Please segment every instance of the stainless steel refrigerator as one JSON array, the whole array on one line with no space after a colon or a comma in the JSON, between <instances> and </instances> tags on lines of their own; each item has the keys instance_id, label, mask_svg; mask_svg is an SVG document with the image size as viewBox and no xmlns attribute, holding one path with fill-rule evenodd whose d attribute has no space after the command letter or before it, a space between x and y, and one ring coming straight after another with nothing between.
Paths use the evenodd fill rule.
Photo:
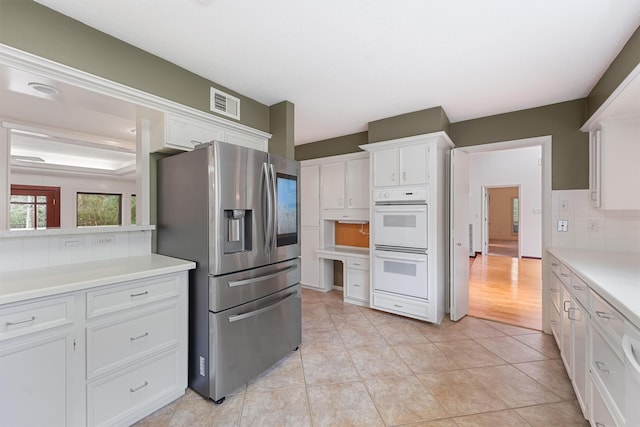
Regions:
<instances>
[{"instance_id":1,"label":"stainless steel refrigerator","mask_svg":"<svg viewBox=\"0 0 640 427\"><path fill-rule=\"evenodd\" d=\"M224 397L277 362L285 355L299 346L301 338L300 237L300 201L299 163L256 150L215 141L198 147L194 151L163 158L158 163L157 253L195 261L197 266L190 274L189 299L189 386L200 394L221 404Z\"/></svg>"}]
</instances>

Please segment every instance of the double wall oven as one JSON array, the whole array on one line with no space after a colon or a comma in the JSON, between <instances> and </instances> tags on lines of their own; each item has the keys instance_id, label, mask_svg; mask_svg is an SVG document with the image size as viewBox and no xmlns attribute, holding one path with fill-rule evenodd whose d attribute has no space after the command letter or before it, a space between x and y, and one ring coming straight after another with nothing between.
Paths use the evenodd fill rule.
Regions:
<instances>
[{"instance_id":1,"label":"double wall oven","mask_svg":"<svg viewBox=\"0 0 640 427\"><path fill-rule=\"evenodd\" d=\"M373 286L374 291L417 298L427 300L429 295L428 272L428 213L428 187L402 187L390 189L374 189L374 217Z\"/></svg>"}]
</instances>

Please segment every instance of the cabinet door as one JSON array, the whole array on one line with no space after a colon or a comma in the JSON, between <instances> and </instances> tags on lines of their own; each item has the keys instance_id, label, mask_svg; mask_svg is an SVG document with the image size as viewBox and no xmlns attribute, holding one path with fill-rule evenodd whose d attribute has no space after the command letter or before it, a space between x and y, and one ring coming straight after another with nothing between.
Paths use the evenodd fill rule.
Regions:
<instances>
[{"instance_id":1,"label":"cabinet door","mask_svg":"<svg viewBox=\"0 0 640 427\"><path fill-rule=\"evenodd\" d=\"M319 261L315 250L319 248L320 240L320 231L319 227L302 227L301 234L301 283L305 286L320 288L319 273Z\"/></svg>"},{"instance_id":2,"label":"cabinet door","mask_svg":"<svg viewBox=\"0 0 640 427\"><path fill-rule=\"evenodd\" d=\"M301 166L301 226L319 226L320 194L320 169L319 165Z\"/></svg>"},{"instance_id":3,"label":"cabinet door","mask_svg":"<svg viewBox=\"0 0 640 427\"><path fill-rule=\"evenodd\" d=\"M353 160L347 161L346 170L346 185L347 193L346 208L369 209L369 158L362 159Z\"/></svg>"},{"instance_id":4,"label":"cabinet door","mask_svg":"<svg viewBox=\"0 0 640 427\"><path fill-rule=\"evenodd\" d=\"M403 185L408 185L428 183L429 179L428 154L428 146L424 144L419 145L403 147L400 150L400 183Z\"/></svg>"},{"instance_id":5,"label":"cabinet door","mask_svg":"<svg viewBox=\"0 0 640 427\"><path fill-rule=\"evenodd\" d=\"M572 299L572 307L569 312L569 317L573 325L573 379L575 391L580 405L584 413L588 413L587 409L586 390L587 372L586 368L587 364L586 360L587 356L587 321L588 315L586 310L577 301Z\"/></svg>"},{"instance_id":6,"label":"cabinet door","mask_svg":"<svg viewBox=\"0 0 640 427\"><path fill-rule=\"evenodd\" d=\"M18 340L18 344L0 347L0 395L3 396L2 425L13 426L63 426L72 424L72 414L69 396L72 372L71 354L73 347L73 338L71 333L66 334L54 333L35 341L27 339Z\"/></svg>"},{"instance_id":7,"label":"cabinet door","mask_svg":"<svg viewBox=\"0 0 640 427\"><path fill-rule=\"evenodd\" d=\"M335 163L322 164L321 169L322 209L341 209L345 208L345 162L337 162Z\"/></svg>"},{"instance_id":8,"label":"cabinet door","mask_svg":"<svg viewBox=\"0 0 640 427\"><path fill-rule=\"evenodd\" d=\"M396 147L392 149L387 149L373 152L374 176L374 186L378 187L381 186L393 186L398 185L399 181L398 173L399 163L399 151Z\"/></svg>"},{"instance_id":9,"label":"cabinet door","mask_svg":"<svg viewBox=\"0 0 640 427\"><path fill-rule=\"evenodd\" d=\"M561 310L562 324L561 326L562 336L561 358L565 366L565 368L570 379L573 379L572 346L572 330L573 326L569 316L569 311L571 307L571 298L567 289L563 286L562 291Z\"/></svg>"},{"instance_id":10,"label":"cabinet door","mask_svg":"<svg viewBox=\"0 0 640 427\"><path fill-rule=\"evenodd\" d=\"M369 302L369 272L365 270L346 268L346 297L365 302Z\"/></svg>"}]
</instances>

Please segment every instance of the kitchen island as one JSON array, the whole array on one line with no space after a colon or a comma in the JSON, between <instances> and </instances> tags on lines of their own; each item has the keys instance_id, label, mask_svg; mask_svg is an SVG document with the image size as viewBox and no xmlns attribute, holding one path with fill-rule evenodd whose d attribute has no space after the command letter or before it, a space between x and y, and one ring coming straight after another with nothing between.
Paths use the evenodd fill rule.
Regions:
<instances>
[{"instance_id":1,"label":"kitchen island","mask_svg":"<svg viewBox=\"0 0 640 427\"><path fill-rule=\"evenodd\" d=\"M100 425L131 424L183 395L187 385L187 336L188 270L196 267L193 262L151 254L140 256L0 273L0 395L11 396L11 404L3 408L3 423L10 425Z\"/></svg>"}]
</instances>

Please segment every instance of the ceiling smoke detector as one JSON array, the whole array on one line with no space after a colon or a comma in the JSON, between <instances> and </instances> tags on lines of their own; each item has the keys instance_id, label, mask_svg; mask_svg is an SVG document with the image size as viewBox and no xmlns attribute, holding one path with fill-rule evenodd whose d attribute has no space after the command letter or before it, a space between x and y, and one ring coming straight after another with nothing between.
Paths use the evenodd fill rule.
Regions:
<instances>
[{"instance_id":1,"label":"ceiling smoke detector","mask_svg":"<svg viewBox=\"0 0 640 427\"><path fill-rule=\"evenodd\" d=\"M52 86L42 83L35 82L31 82L27 84L29 85L28 86L35 91L48 96L54 96L59 94L60 92L58 89Z\"/></svg>"}]
</instances>

